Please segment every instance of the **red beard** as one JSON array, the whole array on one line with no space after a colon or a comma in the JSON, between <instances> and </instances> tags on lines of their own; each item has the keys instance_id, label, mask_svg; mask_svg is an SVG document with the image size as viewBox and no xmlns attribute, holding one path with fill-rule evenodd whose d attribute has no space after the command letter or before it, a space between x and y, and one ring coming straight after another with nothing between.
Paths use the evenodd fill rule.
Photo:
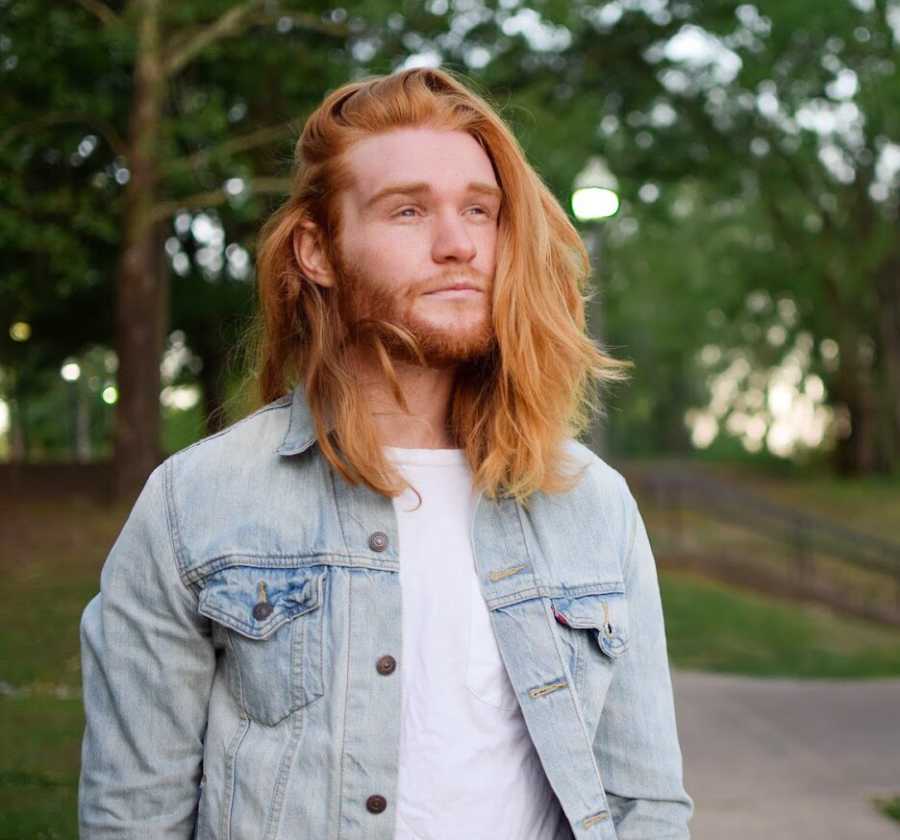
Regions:
<instances>
[{"instance_id":1,"label":"red beard","mask_svg":"<svg viewBox=\"0 0 900 840\"><path fill-rule=\"evenodd\" d=\"M360 267L340 258L337 267L337 299L340 316L348 332L349 343L357 345L373 345L379 338L392 360L435 368L450 367L484 358L493 351L496 339L490 314L490 288L479 275L467 268L450 269L442 277L392 289L369 278ZM470 323L465 330L437 327L426 319L417 316L414 309L422 294L454 281L471 281L483 289L488 305L482 317L474 324ZM404 328L416 339L422 354L421 360L391 328L391 324Z\"/></svg>"}]
</instances>

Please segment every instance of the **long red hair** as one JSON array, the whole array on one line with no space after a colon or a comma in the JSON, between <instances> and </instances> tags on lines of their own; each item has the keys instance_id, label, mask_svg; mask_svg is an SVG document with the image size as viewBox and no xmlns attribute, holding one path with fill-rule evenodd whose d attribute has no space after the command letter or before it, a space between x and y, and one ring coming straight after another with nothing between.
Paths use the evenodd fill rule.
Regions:
<instances>
[{"instance_id":1,"label":"long red hair","mask_svg":"<svg viewBox=\"0 0 900 840\"><path fill-rule=\"evenodd\" d=\"M488 358L458 368L448 421L457 446L464 450L476 484L490 499L502 494L525 502L536 489L550 494L569 489L578 481L563 443L588 428L593 411L606 415L593 386L627 378L632 362L613 359L585 334L585 315L590 259L576 228L528 162L512 132L488 102L444 69L417 68L351 82L330 93L308 119L296 146L291 195L263 225L257 249L259 307L250 334L256 365L250 376L258 405L267 403L302 384L315 421L319 447L332 466L350 483L362 482L381 494L395 496L407 485L384 458L372 418L344 357L346 332L339 316L333 288L325 288L305 277L294 256L293 233L304 219L317 224L330 259L336 264L340 220L335 195L349 184L343 154L359 139L397 128L419 126L469 132L487 152L504 195L498 226L497 261L492 304L496 349ZM401 405L406 405L389 357L375 337L373 349ZM386 325L415 352L416 339L399 325Z\"/></svg>"}]
</instances>

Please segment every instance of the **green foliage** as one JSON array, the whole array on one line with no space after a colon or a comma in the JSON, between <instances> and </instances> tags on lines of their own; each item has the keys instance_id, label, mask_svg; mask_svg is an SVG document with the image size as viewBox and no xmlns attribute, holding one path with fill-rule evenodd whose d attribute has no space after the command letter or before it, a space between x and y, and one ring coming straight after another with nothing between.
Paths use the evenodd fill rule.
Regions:
<instances>
[{"instance_id":1,"label":"green foliage","mask_svg":"<svg viewBox=\"0 0 900 840\"><path fill-rule=\"evenodd\" d=\"M900 84L896 34L881 2L862 12L858 4L684 2L667 7L549 0L524 8L491 1L465 11L451 3L358 2L342 7L283 0L269 5L232 36L213 39L168 80L158 149L163 241L177 242L163 262L180 256L171 294L170 329L181 329L217 378L253 307L252 258L258 227L282 196L255 191L253 183L289 175L294 141L306 116L326 92L351 78L394 70L418 54L437 57L500 107L542 178L567 207L574 178L590 155L602 154L619 180L622 210L608 225L601 272L603 339L638 363L633 385L616 391L611 438L622 453L688 449L684 411L706 400L706 375L694 362L697 349L711 342L746 353L762 366L777 362L791 345L767 346L748 326L747 293L759 289L793 300L798 310L791 334L875 342L876 384L887 385L877 323L876 274L897 251L897 180L879 182L877 163L889 139L900 136ZM0 253L4 261L0 310L33 325L33 340L16 344L0 331L0 365L18 369L21 387L92 343L113 345L113 284L120 241L139 4L112 3L104 20L79 3L59 4L43 0L4 0L1 103L7 128L0 132L0 166L11 173L0 209ZM164 6L163 47L182 48L236 3L230 0L188 0ZM179 208L208 214L225 233L213 246L172 225ZM210 247L223 251L235 245L250 255L250 272L208 259ZM223 183L242 178L245 191L225 196ZM834 385L835 370L822 370L827 386Z\"/></svg>"},{"instance_id":2,"label":"green foliage","mask_svg":"<svg viewBox=\"0 0 900 840\"><path fill-rule=\"evenodd\" d=\"M163 409L163 450L167 455L176 452L205 436L206 432L203 421L203 414L200 404L189 410Z\"/></svg>"}]
</instances>

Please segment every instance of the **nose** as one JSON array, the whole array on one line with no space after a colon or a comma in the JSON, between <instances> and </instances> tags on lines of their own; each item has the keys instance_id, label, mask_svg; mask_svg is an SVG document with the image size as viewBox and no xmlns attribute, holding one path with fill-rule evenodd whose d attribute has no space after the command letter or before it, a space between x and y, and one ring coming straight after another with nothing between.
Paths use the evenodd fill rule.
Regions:
<instances>
[{"instance_id":1,"label":"nose","mask_svg":"<svg viewBox=\"0 0 900 840\"><path fill-rule=\"evenodd\" d=\"M451 262L467 263L472 261L476 255L477 249L475 242L466 227L465 220L454 213L449 213L440 216L435 227L435 233L433 243L433 259L438 263Z\"/></svg>"}]
</instances>

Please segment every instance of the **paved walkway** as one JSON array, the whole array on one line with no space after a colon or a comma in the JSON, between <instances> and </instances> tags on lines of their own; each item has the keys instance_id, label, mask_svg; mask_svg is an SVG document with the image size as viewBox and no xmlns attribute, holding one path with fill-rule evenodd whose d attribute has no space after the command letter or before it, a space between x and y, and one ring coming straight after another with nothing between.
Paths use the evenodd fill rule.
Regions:
<instances>
[{"instance_id":1,"label":"paved walkway","mask_svg":"<svg viewBox=\"0 0 900 840\"><path fill-rule=\"evenodd\" d=\"M883 816L869 801L872 796L900 795L900 679L858 680L810 680L750 678L673 670L673 679L679 734L684 756L685 786L695 801L695 815L691 823L693 840L900 840L900 824Z\"/></svg>"}]
</instances>

